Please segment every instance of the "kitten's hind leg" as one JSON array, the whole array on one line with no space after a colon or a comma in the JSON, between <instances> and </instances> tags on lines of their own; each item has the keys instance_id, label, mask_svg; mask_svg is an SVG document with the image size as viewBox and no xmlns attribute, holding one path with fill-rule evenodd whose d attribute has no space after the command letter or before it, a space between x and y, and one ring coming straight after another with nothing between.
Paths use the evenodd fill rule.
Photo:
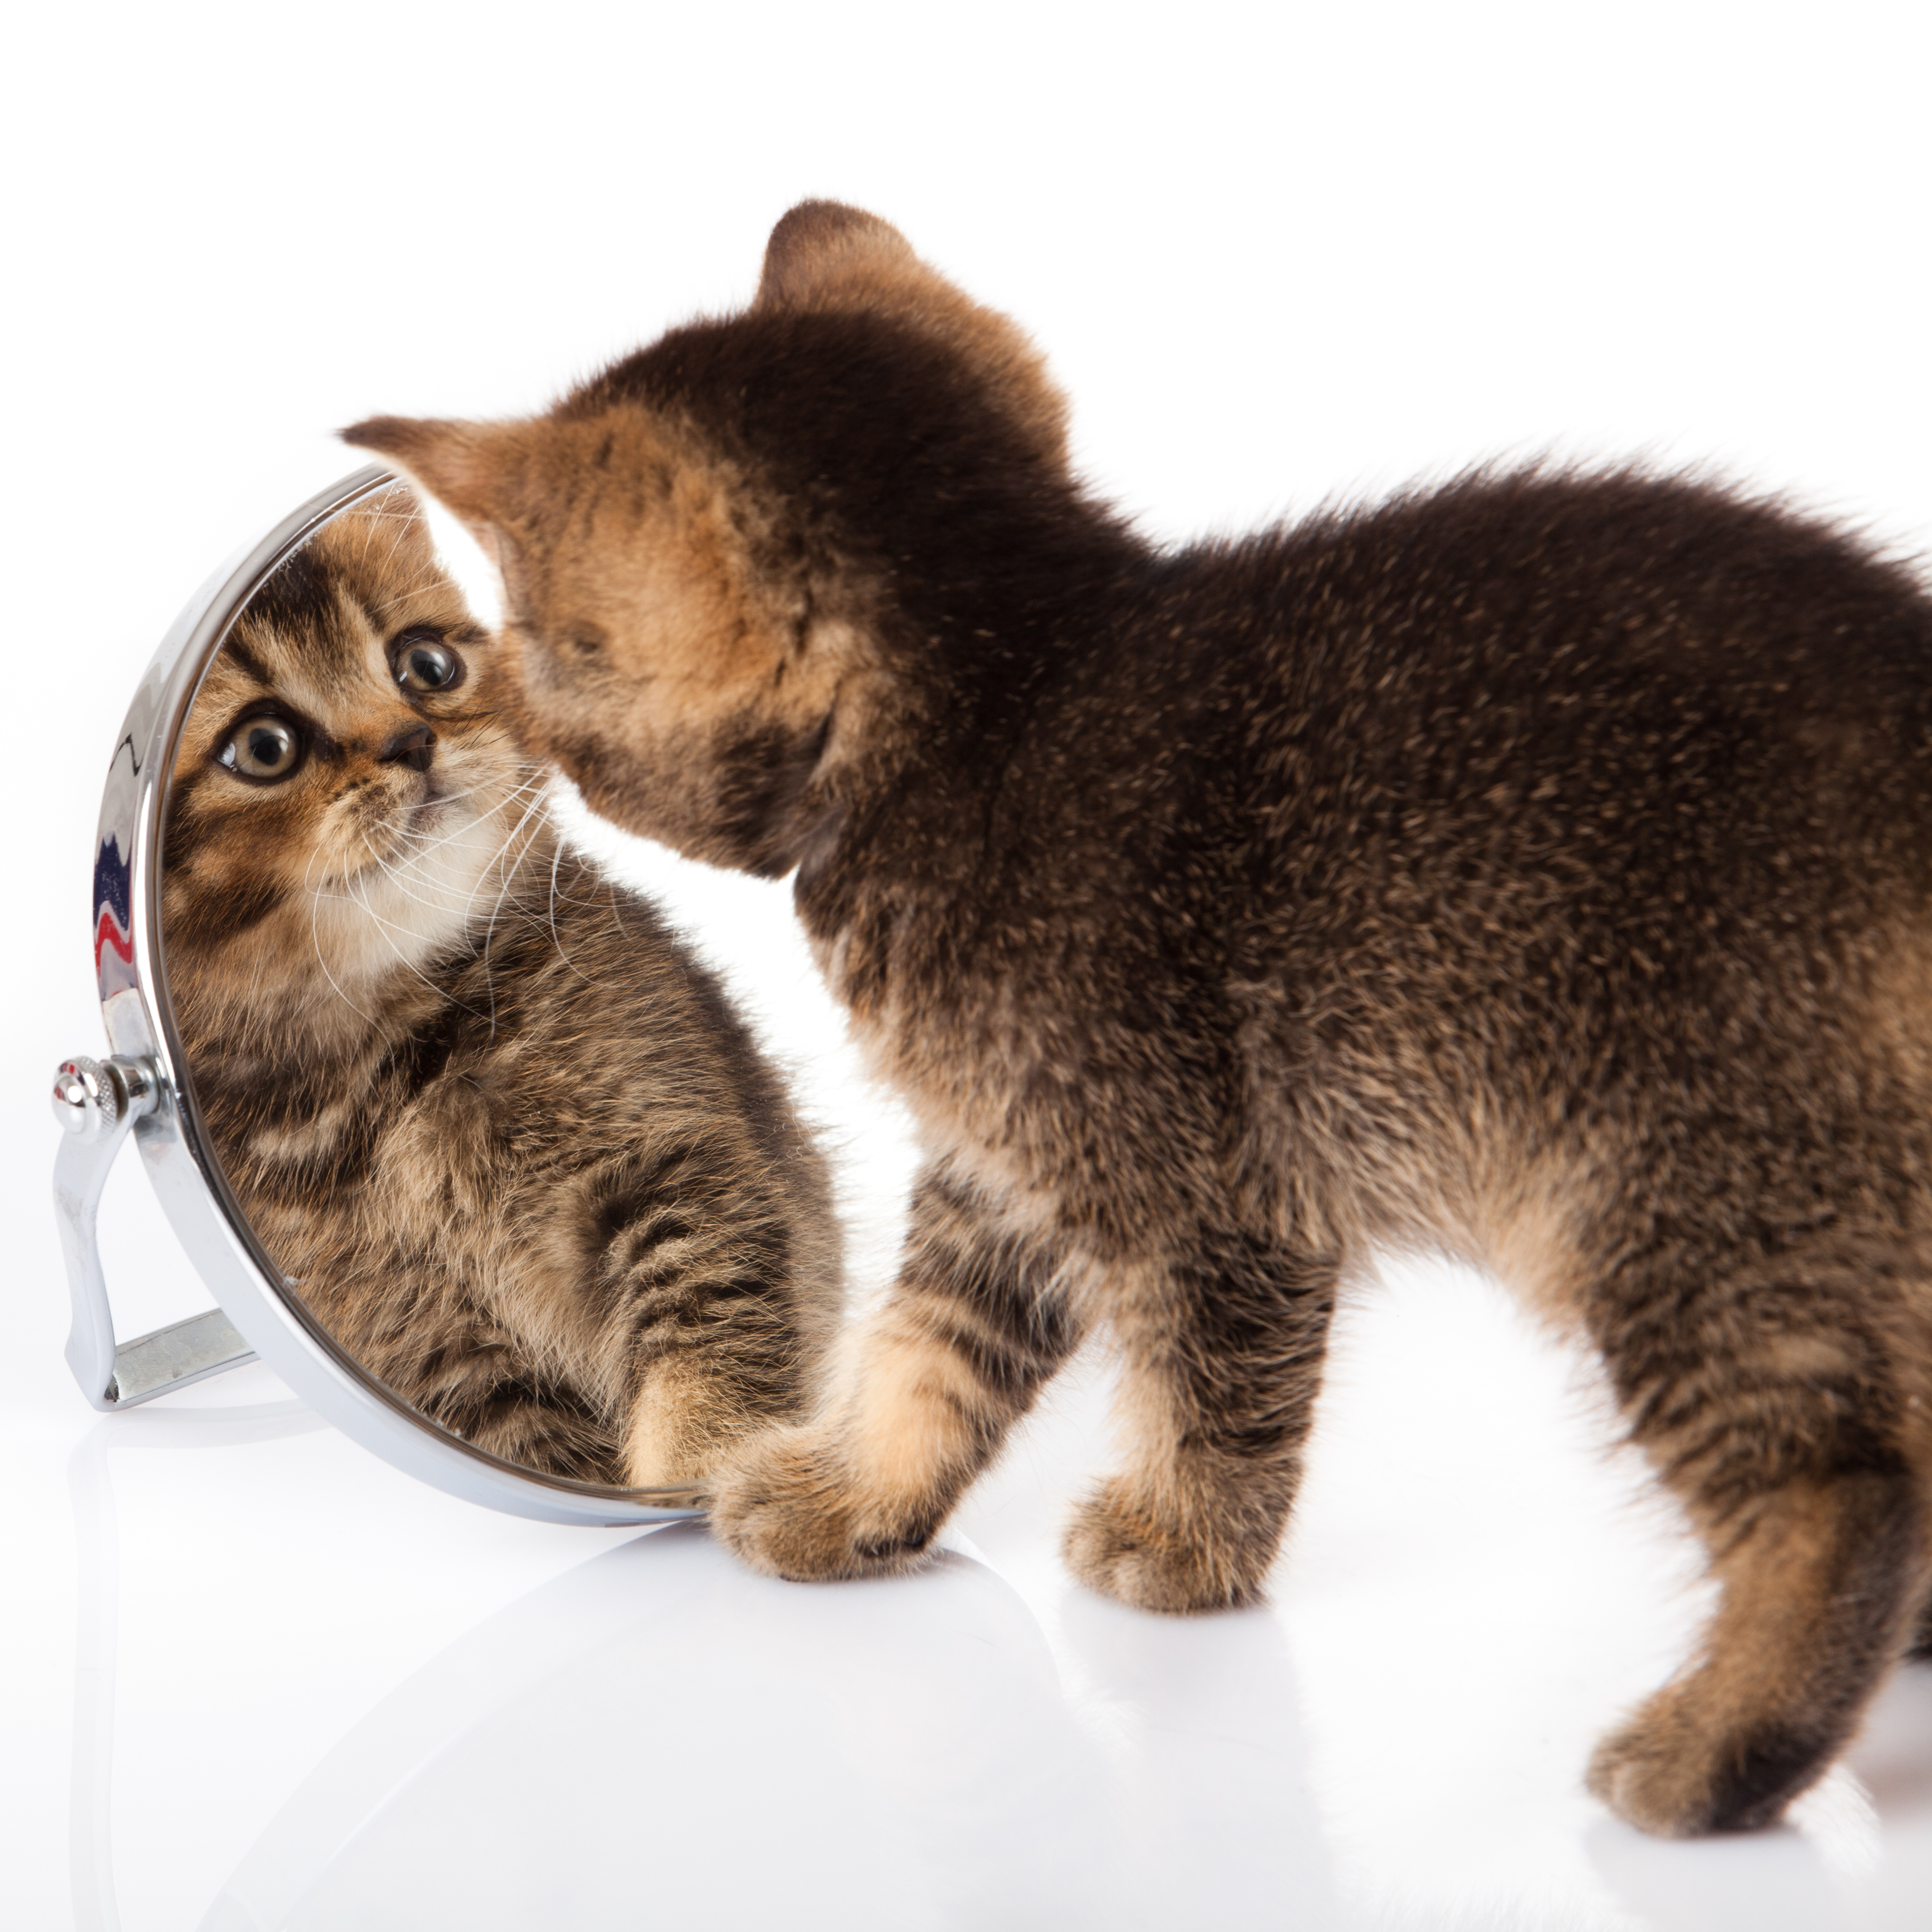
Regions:
<instances>
[{"instance_id":1,"label":"kitten's hind leg","mask_svg":"<svg viewBox=\"0 0 1932 1932\"><path fill-rule=\"evenodd\" d=\"M1117 1411L1130 1447L1130 1463L1086 1500L1070 1527L1064 1548L1068 1565L1089 1587L1142 1609L1181 1613L1235 1606L1256 1600L1276 1552L1298 1484L1341 1270L1336 1256L1260 1246L1238 1237L1210 1243L1183 1262L1116 1282L1115 1328L1124 1363Z\"/></svg>"},{"instance_id":2,"label":"kitten's hind leg","mask_svg":"<svg viewBox=\"0 0 1932 1932\"><path fill-rule=\"evenodd\" d=\"M1932 1598L1928 1598L1920 1607L1912 1634L1909 1641L1906 1654L1909 1660L1920 1664L1932 1663Z\"/></svg>"},{"instance_id":3,"label":"kitten's hind leg","mask_svg":"<svg viewBox=\"0 0 1932 1932\"><path fill-rule=\"evenodd\" d=\"M1883 1283L1843 1256L1787 1253L1750 1263L1702 1295L1673 1298L1668 1322L1624 1319L1622 1387L1641 1442L1685 1502L1709 1546L1722 1596L1697 1658L1598 1748L1589 1770L1590 1789L1631 1823L1669 1837L1766 1825L1822 1772L1849 1738L1882 1676L1905 1650L1926 1583L1925 1517L1917 1483L1897 1444L1898 1410L1877 1343L1857 1325L1852 1276L1859 1274L1874 1300Z\"/></svg>"},{"instance_id":4,"label":"kitten's hind leg","mask_svg":"<svg viewBox=\"0 0 1932 1932\"><path fill-rule=\"evenodd\" d=\"M1884 1672L1898 1657L1918 1552L1918 1511L1911 1482L1903 1472L1871 1471L1788 1487L1762 1500L1716 1566L1724 1594L1699 1661L1645 1703L1631 1720L1600 1744L1589 1768L1590 1790L1630 1822L1660 1836L1684 1836L1765 1826L1820 1775L1849 1738Z\"/></svg>"},{"instance_id":5,"label":"kitten's hind leg","mask_svg":"<svg viewBox=\"0 0 1932 1932\"><path fill-rule=\"evenodd\" d=\"M1079 1342L1082 1328L1048 1251L998 1225L970 1187L937 1170L923 1176L914 1197L906 1258L895 1289L859 1331L850 1382L818 1420L756 1438L713 1485L712 1527L726 1543L756 1568L795 1580L846 1578L898 1571L916 1564L969 1484L989 1464L1008 1431Z\"/></svg>"}]
</instances>

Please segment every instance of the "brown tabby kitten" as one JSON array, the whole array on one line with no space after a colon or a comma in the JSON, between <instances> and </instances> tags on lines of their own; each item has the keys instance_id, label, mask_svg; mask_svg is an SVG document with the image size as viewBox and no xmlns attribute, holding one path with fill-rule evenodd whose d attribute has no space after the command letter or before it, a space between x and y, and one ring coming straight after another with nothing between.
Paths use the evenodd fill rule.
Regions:
<instances>
[{"instance_id":1,"label":"brown tabby kitten","mask_svg":"<svg viewBox=\"0 0 1932 1932\"><path fill-rule=\"evenodd\" d=\"M748 311L675 330L532 420L497 424L376 419L347 434L404 466L496 548L512 602L527 739L560 759L598 811L704 858L796 878L796 908L877 1066L905 1093L930 1147L898 1288L868 1326L851 1384L820 1419L752 1447L718 1490L719 1532L754 1564L790 1577L846 1576L905 1567L1089 1328L1104 1322L1120 1352L1125 1466L1079 1510L1066 1550L1080 1577L1133 1605L1181 1612L1248 1602L1261 1590L1294 1498L1338 1282L1376 1247L1472 1257L1600 1351L1631 1432L1707 1538L1723 1597L1701 1654L1598 1750L1592 1787L1631 1821L1670 1834L1760 1824L1820 1774L1909 1636L1928 1592L1932 1394L1932 607L1906 574L1834 530L1704 485L1636 474L1492 473L1242 540L1156 550L1082 488L1067 467L1065 404L1017 328L966 299L872 217L808 202L778 224Z\"/></svg>"},{"instance_id":2,"label":"brown tabby kitten","mask_svg":"<svg viewBox=\"0 0 1932 1932\"><path fill-rule=\"evenodd\" d=\"M672 937L653 908L561 848L544 809L544 776L497 721L498 652L440 568L414 503L400 492L338 518L263 586L224 645L196 700L172 772L163 872L166 974L201 1112L242 1207L324 1327L383 1383L452 1432L514 1464L606 1484L673 1488L704 1475L724 1444L806 1406L841 1306L839 1246L824 1162L718 986Z\"/></svg>"}]
</instances>

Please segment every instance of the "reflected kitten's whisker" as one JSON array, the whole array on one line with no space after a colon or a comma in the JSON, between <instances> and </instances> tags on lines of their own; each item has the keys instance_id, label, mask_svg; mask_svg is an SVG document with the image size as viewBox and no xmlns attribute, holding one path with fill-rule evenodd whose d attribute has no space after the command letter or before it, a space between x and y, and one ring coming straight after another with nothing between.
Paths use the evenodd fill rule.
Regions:
<instances>
[{"instance_id":1,"label":"reflected kitten's whisker","mask_svg":"<svg viewBox=\"0 0 1932 1932\"><path fill-rule=\"evenodd\" d=\"M399 866L419 872L451 842L469 834L524 796L520 791L512 791L486 811L478 813L464 825L430 840L405 830L402 835L403 850L384 856ZM498 851L482 862L476 884L471 890L471 899L481 888L482 878L500 856L502 848L500 845Z\"/></svg>"},{"instance_id":2,"label":"reflected kitten's whisker","mask_svg":"<svg viewBox=\"0 0 1932 1932\"><path fill-rule=\"evenodd\" d=\"M472 906L476 896L482 889L484 880L492 866L500 862L511 842L532 814L543 808L543 796L532 788L520 784L510 790L490 812L480 815L478 822L507 808L520 799L529 796L531 802L500 843L491 858L484 861L470 898Z\"/></svg>"},{"instance_id":3,"label":"reflected kitten's whisker","mask_svg":"<svg viewBox=\"0 0 1932 1932\"><path fill-rule=\"evenodd\" d=\"M562 945L556 922L558 873L563 851L563 844L560 838L554 844L552 862L550 870L548 923L554 946L561 962L587 985L594 986L598 983L578 968Z\"/></svg>"},{"instance_id":4,"label":"reflected kitten's whisker","mask_svg":"<svg viewBox=\"0 0 1932 1932\"><path fill-rule=\"evenodd\" d=\"M490 1037L494 1040L496 1022L494 981L490 962L497 919L512 880L508 866L503 862L511 843L533 816L544 813L544 800L539 796L530 805L497 850L496 862L501 868L502 884L488 921L482 957L486 990L490 999ZM519 864L548 822L547 813L539 819L518 856Z\"/></svg>"},{"instance_id":5,"label":"reflected kitten's whisker","mask_svg":"<svg viewBox=\"0 0 1932 1932\"><path fill-rule=\"evenodd\" d=\"M392 834L401 849L376 854L367 833L364 836L377 863L391 861L413 868L419 866L452 841L461 837L510 803L523 796L539 795L539 788L526 781L512 788L488 809L434 837L425 836L392 814L378 822L374 830ZM487 782L460 792L446 795L441 802L457 802L473 797L491 788Z\"/></svg>"},{"instance_id":6,"label":"reflected kitten's whisker","mask_svg":"<svg viewBox=\"0 0 1932 1932\"><path fill-rule=\"evenodd\" d=\"M304 872L304 890L310 890L310 938L316 960L332 988L343 1001L374 1028L379 1024L376 1018L350 997L333 974L321 944L319 928L320 910L322 895L310 889L309 880L317 855L312 853Z\"/></svg>"},{"instance_id":7,"label":"reflected kitten's whisker","mask_svg":"<svg viewBox=\"0 0 1932 1932\"><path fill-rule=\"evenodd\" d=\"M472 1016L477 1016L474 1008L459 999L422 970L405 953L390 936L391 930L406 932L410 929L385 919L368 900L366 890L358 902L362 910L375 926L380 935L394 954L399 963L436 994Z\"/></svg>"},{"instance_id":8,"label":"reflected kitten's whisker","mask_svg":"<svg viewBox=\"0 0 1932 1932\"><path fill-rule=\"evenodd\" d=\"M500 777L493 777L464 789L442 794L437 802L440 803L459 802L484 793L501 784ZM505 789L502 795L505 800L527 795L538 796L547 788L547 779L534 777L523 778Z\"/></svg>"}]
</instances>

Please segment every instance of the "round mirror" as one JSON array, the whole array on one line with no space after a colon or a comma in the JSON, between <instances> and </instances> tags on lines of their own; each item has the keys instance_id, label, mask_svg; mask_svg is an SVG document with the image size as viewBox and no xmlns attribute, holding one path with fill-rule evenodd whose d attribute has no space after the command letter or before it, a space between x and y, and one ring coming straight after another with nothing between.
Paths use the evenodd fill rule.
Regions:
<instances>
[{"instance_id":1,"label":"round mirror","mask_svg":"<svg viewBox=\"0 0 1932 1932\"><path fill-rule=\"evenodd\" d=\"M56 1178L76 1314L68 1359L97 1407L126 1407L258 1354L326 1417L393 1462L473 1501L548 1519L614 1524L700 1510L706 1470L733 1442L808 1404L843 1305L839 1244L825 1165L777 1076L712 979L646 901L561 838L547 805L550 776L519 750L497 638L474 617L406 488L371 468L326 491L249 549L191 602L149 667L116 748L104 802L94 891L95 956L111 1054L62 1064L53 1103L68 1131ZM116 1342L93 1220L108 1164L131 1133L172 1223L220 1306L153 1335Z\"/></svg>"}]
</instances>

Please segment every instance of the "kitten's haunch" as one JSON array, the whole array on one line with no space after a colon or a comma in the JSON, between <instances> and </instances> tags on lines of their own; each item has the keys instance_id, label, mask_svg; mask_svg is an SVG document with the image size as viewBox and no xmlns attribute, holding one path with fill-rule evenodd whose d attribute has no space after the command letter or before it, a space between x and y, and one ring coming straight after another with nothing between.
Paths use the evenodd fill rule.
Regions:
<instances>
[{"instance_id":1,"label":"kitten's haunch","mask_svg":"<svg viewBox=\"0 0 1932 1932\"><path fill-rule=\"evenodd\" d=\"M1830 528L1709 487L1636 474L1492 473L1242 540L1157 550L1083 490L1067 465L1064 404L1022 334L951 286L872 217L809 203L781 222L748 310L674 331L532 420L496 424L376 419L348 434L414 474L501 557L520 664L520 728L614 819L713 862L796 877L796 909L874 1066L905 1095L931 1151L896 1290L865 1328L856 1375L825 1414L744 1456L719 1497L718 1529L753 1564L790 1577L859 1576L910 1563L1084 1332L1104 1324L1119 1352L1126 1462L1076 1515L1066 1555L1094 1588L1160 1611L1243 1604L1261 1591L1293 1500L1338 1286L1378 1246L1471 1256L1600 1352L1631 1432L1707 1538L1723 1597L1700 1657L1598 1751L1592 1788L1634 1822L1677 1834L1765 1822L1830 1761L1926 1604L1932 1424L1932 606L1910 576Z\"/></svg>"}]
</instances>

